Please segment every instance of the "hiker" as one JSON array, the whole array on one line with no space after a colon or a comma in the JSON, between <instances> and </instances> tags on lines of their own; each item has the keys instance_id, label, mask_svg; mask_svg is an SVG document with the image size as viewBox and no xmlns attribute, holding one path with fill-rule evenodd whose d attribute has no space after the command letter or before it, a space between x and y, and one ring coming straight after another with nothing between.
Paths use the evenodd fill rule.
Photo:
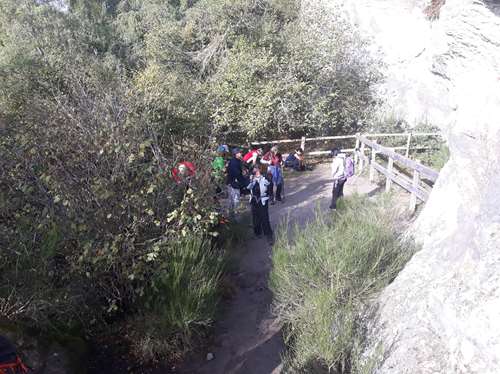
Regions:
<instances>
[{"instance_id":1,"label":"hiker","mask_svg":"<svg viewBox=\"0 0 500 374\"><path fill-rule=\"evenodd\" d=\"M344 162L344 183L342 183L339 195L339 197L343 197L344 195L343 189L347 181L350 177L354 176L355 171L355 167L353 158L349 155L345 155Z\"/></svg>"},{"instance_id":2,"label":"hiker","mask_svg":"<svg viewBox=\"0 0 500 374\"><path fill-rule=\"evenodd\" d=\"M262 156L263 152L262 148L257 148L259 149L253 149L248 152L243 156L243 160L244 164L248 169L252 170L253 166L257 165L258 158Z\"/></svg>"},{"instance_id":3,"label":"hiker","mask_svg":"<svg viewBox=\"0 0 500 374\"><path fill-rule=\"evenodd\" d=\"M270 183L261 173L260 165L255 165L253 169L253 174L251 177L251 181L247 188L251 191L251 196L250 200L252 212L254 232L257 237L260 237L263 233L267 238L270 245L273 245L273 234L269 219L269 197L268 192Z\"/></svg>"},{"instance_id":4,"label":"hiker","mask_svg":"<svg viewBox=\"0 0 500 374\"><path fill-rule=\"evenodd\" d=\"M217 149L217 155L212 162L212 169L215 175L216 174L223 174L226 167L226 155L229 153L229 149L227 145L220 145Z\"/></svg>"},{"instance_id":5,"label":"hiker","mask_svg":"<svg viewBox=\"0 0 500 374\"><path fill-rule=\"evenodd\" d=\"M22 361L18 355L14 346L8 339L0 335L0 374L15 374L28 373L28 368Z\"/></svg>"},{"instance_id":6,"label":"hiker","mask_svg":"<svg viewBox=\"0 0 500 374\"><path fill-rule=\"evenodd\" d=\"M229 203L229 215L234 217L235 209L239 206L241 193L240 189L248 184L243 174L242 167L242 152L240 148L235 148L231 151L233 156L228 164L227 171L227 180Z\"/></svg>"},{"instance_id":7,"label":"hiker","mask_svg":"<svg viewBox=\"0 0 500 374\"><path fill-rule=\"evenodd\" d=\"M220 145L217 149L217 155L212 162L211 167L212 165L212 180L216 186L216 193L215 198L221 195L223 191L221 187L224 183L224 179L227 165L226 160L226 156L229 152L229 149L227 145Z\"/></svg>"},{"instance_id":8,"label":"hiker","mask_svg":"<svg viewBox=\"0 0 500 374\"><path fill-rule=\"evenodd\" d=\"M182 161L184 162L180 162L177 166L172 169L172 176L176 183L180 184L184 182L185 183L189 184L191 180L195 175L196 171L194 164L188 161Z\"/></svg>"},{"instance_id":9,"label":"hiker","mask_svg":"<svg viewBox=\"0 0 500 374\"><path fill-rule=\"evenodd\" d=\"M294 153L289 154L286 160L285 161L285 167L290 168L291 168L296 171L305 171L304 158L303 151L301 148L297 148Z\"/></svg>"},{"instance_id":10,"label":"hiker","mask_svg":"<svg viewBox=\"0 0 500 374\"><path fill-rule=\"evenodd\" d=\"M337 206L337 199L343 196L343 186L346 181L345 166L345 161L346 155L340 152L339 148L334 148L331 152L333 159L331 167L332 169L333 184L332 193L332 199L330 209L336 210Z\"/></svg>"},{"instance_id":11,"label":"hiker","mask_svg":"<svg viewBox=\"0 0 500 374\"><path fill-rule=\"evenodd\" d=\"M283 162L281 153L278 152L278 146L274 146L262 157L261 164L267 165L267 172L268 178L271 183L269 189L269 193L271 204L275 204L276 201L282 201L281 195L283 187L283 175L281 167ZM276 186L276 193L274 193L274 186Z\"/></svg>"}]
</instances>

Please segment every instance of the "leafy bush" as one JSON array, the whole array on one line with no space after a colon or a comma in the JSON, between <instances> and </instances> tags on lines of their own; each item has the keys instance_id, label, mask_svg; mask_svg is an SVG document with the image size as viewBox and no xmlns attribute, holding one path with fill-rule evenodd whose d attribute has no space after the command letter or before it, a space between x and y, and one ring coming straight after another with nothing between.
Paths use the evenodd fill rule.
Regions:
<instances>
[{"instance_id":1,"label":"leafy bush","mask_svg":"<svg viewBox=\"0 0 500 374\"><path fill-rule=\"evenodd\" d=\"M250 140L258 138L297 137L303 135L354 133L362 128L362 123L369 119L377 103L372 87L381 79L377 62L370 57L363 39L338 15L327 14L320 10L309 11L303 7L294 18L283 24L275 20L284 18L271 5L269 11L276 19L264 18L260 33L276 33L278 37L273 39L263 35L258 42L243 38L237 39L227 55L227 61L214 76L210 97L216 109L213 114L216 130L222 134L235 134L240 137L245 136Z\"/></svg>"},{"instance_id":2,"label":"leafy bush","mask_svg":"<svg viewBox=\"0 0 500 374\"><path fill-rule=\"evenodd\" d=\"M436 170L441 170L449 159L450 155L450 153L449 148L445 145L441 145L441 147L437 150L431 153L429 161L429 165Z\"/></svg>"},{"instance_id":3,"label":"leafy bush","mask_svg":"<svg viewBox=\"0 0 500 374\"><path fill-rule=\"evenodd\" d=\"M442 137L430 136L432 137L419 137L417 145L421 147L427 147L427 149L418 151L412 151L411 157L420 161L424 164L438 171L445 165L449 158L449 150L447 145ZM414 130L416 132L424 132L440 133L440 129L435 126L427 124L421 124L416 126ZM414 142L415 145L416 140Z\"/></svg>"},{"instance_id":4,"label":"leafy bush","mask_svg":"<svg viewBox=\"0 0 500 374\"><path fill-rule=\"evenodd\" d=\"M316 219L303 229L296 228L292 241L283 232L274 249L271 285L275 295L275 306L277 312L286 325L286 340L289 350L284 366L290 372L317 373L340 372L356 372L356 354L363 342L363 330L366 325L365 313L372 298L392 281L413 253L412 244L402 241L392 226L399 215L390 208L390 200L374 202L364 197L355 196L342 200L336 213L329 215L318 212Z\"/></svg>"},{"instance_id":5,"label":"leafy bush","mask_svg":"<svg viewBox=\"0 0 500 374\"><path fill-rule=\"evenodd\" d=\"M145 360L185 352L197 330L203 330L212 318L221 264L207 257L225 257L225 253L213 251L223 246L220 209L215 200L210 165L215 136L239 143L266 134L276 136L290 133L351 131L358 117L368 115L373 105L371 86L379 77L369 60L359 59L365 51L363 42L344 24L328 22L326 32L335 32L335 42L320 38L322 21L314 23L315 37L299 19L300 2L294 0L104 1L69 1L67 9L58 8L53 1L0 0L0 248L0 318L48 331L72 332L92 339L101 334L112 334L129 324ZM189 188L172 180L169 169L186 158L198 167ZM192 272L197 288L185 293L180 292L179 285ZM141 326L140 319L145 315L151 326Z\"/></svg>"},{"instance_id":6,"label":"leafy bush","mask_svg":"<svg viewBox=\"0 0 500 374\"><path fill-rule=\"evenodd\" d=\"M70 332L92 338L115 330L113 326L122 324L142 313L151 313L166 326L157 333L168 341L174 330L186 336L193 325L186 326L185 318L192 318L194 324L207 325L212 317L210 308L201 306L216 302L215 293L220 266L197 256L195 264L190 258L176 257L182 245L188 253L211 252L213 236L217 235L220 215L213 199L210 178L210 153L206 151L206 140L182 139L179 133L148 120L150 113L121 59L114 40L112 11L83 4L66 14L42 3L1 1L0 6L0 69L0 116L1 120L0 153L0 247L0 279L1 319L21 323L45 332ZM173 282L171 275L179 269L186 273L200 271L200 265L206 274L197 281L206 281L205 288L198 286L196 294L186 301L175 291L169 302L180 311L166 318L154 307L161 298L160 275ZM173 181L169 171L189 146L198 148L188 158L199 167L190 189ZM187 303L195 303L200 304L198 315L188 314Z\"/></svg>"}]
</instances>

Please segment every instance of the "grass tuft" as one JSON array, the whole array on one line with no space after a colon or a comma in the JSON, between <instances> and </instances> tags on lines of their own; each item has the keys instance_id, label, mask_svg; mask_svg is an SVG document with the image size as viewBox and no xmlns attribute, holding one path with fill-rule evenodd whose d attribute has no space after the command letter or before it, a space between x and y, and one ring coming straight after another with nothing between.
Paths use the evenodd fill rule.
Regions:
<instances>
[{"instance_id":1,"label":"grass tuft","mask_svg":"<svg viewBox=\"0 0 500 374\"><path fill-rule=\"evenodd\" d=\"M150 292L144 303L146 308L145 313L137 317L132 324L136 327L131 331L140 331L132 339L135 353L142 362L155 361L162 359L178 359L188 352L192 347L211 326L215 315L220 294L219 286L224 266L224 254L204 238L200 236L193 235L173 243L164 249L167 253L169 259L167 267L164 271L152 275L152 286L155 292ZM177 356L170 356L174 351Z\"/></svg>"},{"instance_id":2,"label":"grass tuft","mask_svg":"<svg viewBox=\"0 0 500 374\"><path fill-rule=\"evenodd\" d=\"M316 219L303 229L295 227L292 241L284 233L280 236L274 249L271 285L275 295L275 309L286 326L285 338L289 349L285 358L285 370L294 373L362 373L356 358L362 344L368 307L375 296L393 280L414 252L413 245L402 240L392 227L400 215L393 209L389 197L374 202L365 197L355 196L342 201L337 212L330 214L318 213Z\"/></svg>"}]
</instances>

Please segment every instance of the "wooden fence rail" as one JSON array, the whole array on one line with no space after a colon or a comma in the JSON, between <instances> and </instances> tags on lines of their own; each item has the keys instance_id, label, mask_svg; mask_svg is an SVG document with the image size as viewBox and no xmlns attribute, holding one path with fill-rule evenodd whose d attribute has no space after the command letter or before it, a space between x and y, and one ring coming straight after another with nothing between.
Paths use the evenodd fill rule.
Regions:
<instances>
[{"instance_id":1,"label":"wooden fence rail","mask_svg":"<svg viewBox=\"0 0 500 374\"><path fill-rule=\"evenodd\" d=\"M394 148L389 148L378 144L376 140L370 140L365 136L357 134L357 144L361 145L356 152L355 160L359 160L358 165L359 172L362 172L365 164L370 166L369 173L370 181L374 181L375 172L379 172L386 177L386 191L390 191L393 183L397 184L411 194L409 210L413 211L416 209L417 199L426 202L429 196L429 190L432 186L421 183L426 180L433 184L437 180L439 173L433 169L399 154L394 151ZM400 167L411 170L413 176L412 180L404 174L397 171L393 165L398 164ZM387 168L376 161L376 155L383 155L388 158ZM367 147L371 149L371 154L369 158L366 154Z\"/></svg>"},{"instance_id":2,"label":"wooden fence rail","mask_svg":"<svg viewBox=\"0 0 500 374\"><path fill-rule=\"evenodd\" d=\"M300 143L300 147L306 152L306 143L309 142L336 140L344 140L351 139L356 142L356 147L349 149L343 149L342 151L352 153L358 146L357 141L359 133L355 135L328 136L308 138L304 137L297 139L289 139L252 142L251 145L253 146L277 144L296 143ZM424 150L429 149L432 147L420 146L411 147L411 141L413 137L440 137L440 133L413 133L389 133L385 134L381 133L365 134L363 135L368 139L372 139L396 137L401 137L406 138L406 145L402 146L394 147L395 150L405 150L405 156L408 157L410 150ZM329 154L329 151L311 151L306 154L316 156Z\"/></svg>"},{"instance_id":3,"label":"wooden fence rail","mask_svg":"<svg viewBox=\"0 0 500 374\"><path fill-rule=\"evenodd\" d=\"M423 165L418 161L412 160L408 157L410 150L424 150L432 147L420 146L411 147L411 140L415 137L440 137L439 133L395 133L385 134L379 133L358 135L328 136L312 138L291 139L253 142L252 146L271 144L300 143L301 148L305 150L307 142L352 139L355 143L354 148L341 149L342 152L353 154L358 173L362 172L367 164L369 167L369 178L373 183L376 171L385 176L386 182L385 190L389 192L393 184L397 184L410 193L410 210L415 211L418 200L427 201L433 183L437 180L439 173L431 168ZM405 146L386 147L378 143L379 139L398 137L406 138ZM330 154L330 151L308 151L307 155L317 156ZM377 162L377 155L383 155L388 159L387 167ZM411 179L405 174L398 171L398 167L409 171L413 174ZM404 156L396 152L398 150L405 150ZM370 156L365 155L370 150Z\"/></svg>"}]
</instances>

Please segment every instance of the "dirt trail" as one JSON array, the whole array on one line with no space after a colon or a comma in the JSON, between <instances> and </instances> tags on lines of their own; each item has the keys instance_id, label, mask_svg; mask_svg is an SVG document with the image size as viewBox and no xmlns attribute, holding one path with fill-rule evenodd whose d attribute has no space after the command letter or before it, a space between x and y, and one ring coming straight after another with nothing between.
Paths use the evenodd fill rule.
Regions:
<instances>
[{"instance_id":1,"label":"dirt trail","mask_svg":"<svg viewBox=\"0 0 500 374\"><path fill-rule=\"evenodd\" d=\"M264 239L255 239L251 237L247 242L235 279L237 290L235 296L229 302L215 326L215 336L214 343L207 352L214 353L214 360L206 361L204 357L189 363L181 372L187 374L275 374L281 372L281 357L284 347L279 321L274 317L271 310L272 294L267 285L272 264L272 249ZM314 171L292 175L286 179L285 192L285 202L270 206L270 217L274 230L285 219L289 218L290 222L303 225L314 216L317 204L324 209L328 208L331 191L331 182L328 164L320 164ZM363 178L353 177L345 186L345 195L356 192L372 194L376 190L376 186L371 185Z\"/></svg>"}]
</instances>

